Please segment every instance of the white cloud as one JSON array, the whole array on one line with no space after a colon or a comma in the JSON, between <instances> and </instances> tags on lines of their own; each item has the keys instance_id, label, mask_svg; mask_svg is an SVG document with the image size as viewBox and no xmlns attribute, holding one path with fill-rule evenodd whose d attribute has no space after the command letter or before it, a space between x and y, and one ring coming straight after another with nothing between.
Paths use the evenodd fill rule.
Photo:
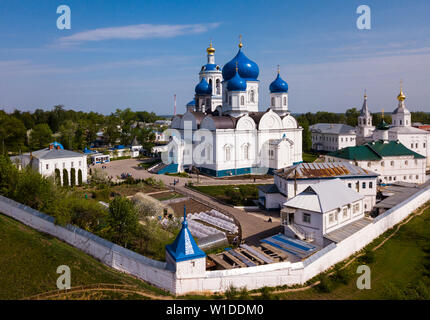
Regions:
<instances>
[{"instance_id":1,"label":"white cloud","mask_svg":"<svg viewBox=\"0 0 430 320\"><path fill-rule=\"evenodd\" d=\"M143 24L118 27L100 28L76 33L72 35L59 38L60 44L65 45L87 42L120 39L130 39L134 40L139 39L162 38L169 38L183 35L204 33L211 29L218 27L220 23L209 23L205 24L195 24L173 25L165 25Z\"/></svg>"}]
</instances>

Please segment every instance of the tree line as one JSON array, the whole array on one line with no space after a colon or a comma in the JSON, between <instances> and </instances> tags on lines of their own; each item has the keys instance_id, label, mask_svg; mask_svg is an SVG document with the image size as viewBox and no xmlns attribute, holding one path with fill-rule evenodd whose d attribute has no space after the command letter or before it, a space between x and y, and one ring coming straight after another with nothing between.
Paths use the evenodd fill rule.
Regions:
<instances>
[{"instance_id":1,"label":"tree line","mask_svg":"<svg viewBox=\"0 0 430 320\"><path fill-rule=\"evenodd\" d=\"M109 115L104 115L99 113L68 110L59 105L48 111L37 108L34 112L16 110L10 113L0 109L0 149L2 154L23 152L45 148L51 142L55 140L63 144L66 149L75 150L82 150L95 140L99 131L103 130L106 143L113 146L118 140L121 144L130 145L135 136L145 146L151 148L155 137L151 129L135 127L134 124L139 122L152 123L161 118L153 112L141 111L132 111L128 108L123 110L118 109Z\"/></svg>"}]
</instances>

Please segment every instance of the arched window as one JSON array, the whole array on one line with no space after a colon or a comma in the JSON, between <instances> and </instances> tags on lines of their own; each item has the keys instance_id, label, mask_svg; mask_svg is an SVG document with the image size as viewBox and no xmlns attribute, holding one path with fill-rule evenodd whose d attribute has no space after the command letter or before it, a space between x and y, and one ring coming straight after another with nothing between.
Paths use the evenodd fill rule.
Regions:
<instances>
[{"instance_id":1,"label":"arched window","mask_svg":"<svg viewBox=\"0 0 430 320\"><path fill-rule=\"evenodd\" d=\"M254 90L251 90L250 93L250 102L254 103L255 101L255 94Z\"/></svg>"},{"instance_id":2,"label":"arched window","mask_svg":"<svg viewBox=\"0 0 430 320\"><path fill-rule=\"evenodd\" d=\"M245 103L245 99L244 96L241 96L241 101L240 99L241 102L242 107Z\"/></svg>"},{"instance_id":3,"label":"arched window","mask_svg":"<svg viewBox=\"0 0 430 320\"><path fill-rule=\"evenodd\" d=\"M246 144L245 143L243 151L244 153L244 158L245 160L249 160L249 146L250 145Z\"/></svg>"},{"instance_id":4,"label":"arched window","mask_svg":"<svg viewBox=\"0 0 430 320\"><path fill-rule=\"evenodd\" d=\"M271 106L275 106L275 99L273 96L271 99Z\"/></svg>"},{"instance_id":5,"label":"arched window","mask_svg":"<svg viewBox=\"0 0 430 320\"><path fill-rule=\"evenodd\" d=\"M216 81L216 94L219 95L220 93L220 81L218 78Z\"/></svg>"},{"instance_id":6,"label":"arched window","mask_svg":"<svg viewBox=\"0 0 430 320\"><path fill-rule=\"evenodd\" d=\"M209 85L212 89L212 79L209 79Z\"/></svg>"},{"instance_id":7,"label":"arched window","mask_svg":"<svg viewBox=\"0 0 430 320\"><path fill-rule=\"evenodd\" d=\"M287 100L285 96L283 99L283 105L286 106L287 104Z\"/></svg>"},{"instance_id":8,"label":"arched window","mask_svg":"<svg viewBox=\"0 0 430 320\"><path fill-rule=\"evenodd\" d=\"M230 150L231 152L230 147L231 146L226 146L225 149L225 159L226 161L230 161L231 157Z\"/></svg>"}]
</instances>

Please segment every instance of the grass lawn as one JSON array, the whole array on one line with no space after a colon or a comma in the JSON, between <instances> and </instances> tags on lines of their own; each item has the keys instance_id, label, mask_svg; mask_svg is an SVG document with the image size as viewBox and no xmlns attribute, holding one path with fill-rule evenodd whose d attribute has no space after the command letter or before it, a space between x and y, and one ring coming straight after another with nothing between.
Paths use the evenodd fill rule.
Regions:
<instances>
[{"instance_id":1,"label":"grass lawn","mask_svg":"<svg viewBox=\"0 0 430 320\"><path fill-rule=\"evenodd\" d=\"M160 201L171 200L171 199L184 198L185 196L181 194L173 192L161 192L163 193L159 193L151 194L150 196Z\"/></svg>"},{"instance_id":2,"label":"grass lawn","mask_svg":"<svg viewBox=\"0 0 430 320\"><path fill-rule=\"evenodd\" d=\"M193 186L189 188L191 188L213 197L225 203L230 204L236 206L253 206L256 204L252 201L258 199L258 188L259 184L246 184L242 185L229 185L207 186Z\"/></svg>"},{"instance_id":3,"label":"grass lawn","mask_svg":"<svg viewBox=\"0 0 430 320\"><path fill-rule=\"evenodd\" d=\"M0 299L20 299L48 291L57 289L56 284L57 279L60 275L56 273L57 266L66 265L71 268L71 287L101 283L114 284L136 285L138 289L151 294L164 292L144 282L109 268L98 261L75 248L49 235L34 230L0 213ZM102 292L93 298L99 299L142 298L142 296L109 292ZM78 299L83 298L86 294L76 294L72 297Z\"/></svg>"},{"instance_id":4,"label":"grass lawn","mask_svg":"<svg viewBox=\"0 0 430 320\"><path fill-rule=\"evenodd\" d=\"M318 154L310 153L303 152L302 156L303 160L303 162L304 162L308 163L313 162L317 159L319 155Z\"/></svg>"}]
</instances>

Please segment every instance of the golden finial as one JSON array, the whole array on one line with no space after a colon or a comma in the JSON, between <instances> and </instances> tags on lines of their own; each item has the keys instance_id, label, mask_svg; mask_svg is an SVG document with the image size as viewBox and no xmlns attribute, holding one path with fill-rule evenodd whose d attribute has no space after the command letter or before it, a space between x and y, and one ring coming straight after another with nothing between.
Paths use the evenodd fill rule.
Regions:
<instances>
[{"instance_id":1,"label":"golden finial","mask_svg":"<svg viewBox=\"0 0 430 320\"><path fill-rule=\"evenodd\" d=\"M400 82L400 92L398 96L397 97L398 100L400 101L404 101L406 97L403 92L402 89L402 87L403 83L401 79Z\"/></svg>"},{"instance_id":2,"label":"golden finial","mask_svg":"<svg viewBox=\"0 0 430 320\"><path fill-rule=\"evenodd\" d=\"M210 46L206 49L208 50L206 50L208 54L213 55L215 51L215 48L213 48L212 43L212 38L210 41Z\"/></svg>"},{"instance_id":3,"label":"golden finial","mask_svg":"<svg viewBox=\"0 0 430 320\"><path fill-rule=\"evenodd\" d=\"M243 47L242 40L242 35L239 35L239 46L238 44L239 48L241 48Z\"/></svg>"},{"instance_id":4,"label":"golden finial","mask_svg":"<svg viewBox=\"0 0 430 320\"><path fill-rule=\"evenodd\" d=\"M278 63L277 68L277 73L280 74L280 66Z\"/></svg>"},{"instance_id":5,"label":"golden finial","mask_svg":"<svg viewBox=\"0 0 430 320\"><path fill-rule=\"evenodd\" d=\"M236 74L238 71L238 61L236 61Z\"/></svg>"},{"instance_id":6,"label":"golden finial","mask_svg":"<svg viewBox=\"0 0 430 320\"><path fill-rule=\"evenodd\" d=\"M364 93L364 98L367 99L367 92L365 88Z\"/></svg>"}]
</instances>

